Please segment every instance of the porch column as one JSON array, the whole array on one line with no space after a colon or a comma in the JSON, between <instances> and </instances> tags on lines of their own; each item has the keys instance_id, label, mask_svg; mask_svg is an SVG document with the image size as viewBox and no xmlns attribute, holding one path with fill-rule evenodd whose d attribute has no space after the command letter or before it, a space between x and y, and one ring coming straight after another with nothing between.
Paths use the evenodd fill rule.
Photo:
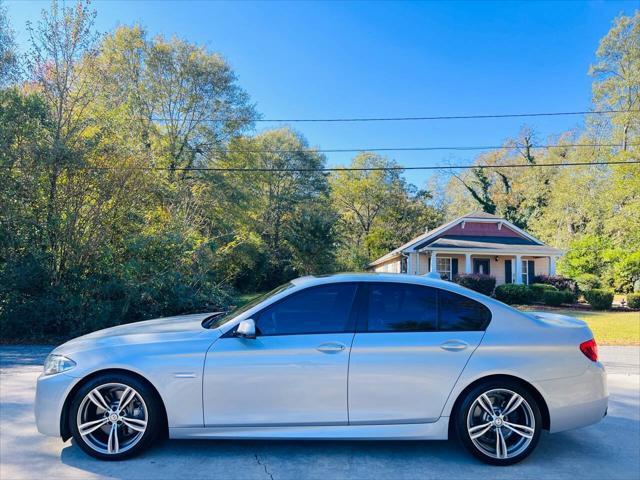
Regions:
<instances>
[{"instance_id":1,"label":"porch column","mask_svg":"<svg viewBox=\"0 0 640 480\"><path fill-rule=\"evenodd\" d=\"M430 272L436 272L437 270L436 252L434 251L431 252L430 265Z\"/></svg>"},{"instance_id":2,"label":"porch column","mask_svg":"<svg viewBox=\"0 0 640 480\"><path fill-rule=\"evenodd\" d=\"M521 284L523 283L522 278L522 260L521 255L516 255L515 258L515 279L514 283L517 284Z\"/></svg>"},{"instance_id":3,"label":"porch column","mask_svg":"<svg viewBox=\"0 0 640 480\"><path fill-rule=\"evenodd\" d=\"M554 256L549 256L549 275L555 275L556 273L556 257Z\"/></svg>"},{"instance_id":4,"label":"porch column","mask_svg":"<svg viewBox=\"0 0 640 480\"><path fill-rule=\"evenodd\" d=\"M465 253L465 274L470 274L472 273L471 254L469 253Z\"/></svg>"}]
</instances>

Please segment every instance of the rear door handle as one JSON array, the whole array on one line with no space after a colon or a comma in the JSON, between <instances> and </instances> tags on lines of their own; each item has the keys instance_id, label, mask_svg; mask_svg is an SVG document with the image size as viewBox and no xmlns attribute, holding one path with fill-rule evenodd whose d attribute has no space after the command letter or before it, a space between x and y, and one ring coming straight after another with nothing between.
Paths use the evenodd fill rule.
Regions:
<instances>
[{"instance_id":1,"label":"rear door handle","mask_svg":"<svg viewBox=\"0 0 640 480\"><path fill-rule=\"evenodd\" d=\"M316 349L321 352L326 353L338 353L342 351L346 348L344 344L336 343L326 343L319 345Z\"/></svg>"},{"instance_id":2,"label":"rear door handle","mask_svg":"<svg viewBox=\"0 0 640 480\"><path fill-rule=\"evenodd\" d=\"M448 351L460 351L465 349L469 346L466 342L458 340L450 340L441 344L440 347L441 348Z\"/></svg>"}]
</instances>

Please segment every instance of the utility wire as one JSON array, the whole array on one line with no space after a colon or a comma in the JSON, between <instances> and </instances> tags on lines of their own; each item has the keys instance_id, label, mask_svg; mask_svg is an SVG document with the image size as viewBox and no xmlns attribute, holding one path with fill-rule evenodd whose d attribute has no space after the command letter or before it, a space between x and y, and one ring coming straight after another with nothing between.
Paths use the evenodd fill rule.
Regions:
<instances>
[{"instance_id":1,"label":"utility wire","mask_svg":"<svg viewBox=\"0 0 640 480\"><path fill-rule=\"evenodd\" d=\"M166 167L108 167L86 166L69 166L64 168L74 170L101 171L162 171L209 172L241 172L264 173L293 172L329 172L352 171L393 171L416 170L440 170L463 169L484 169L524 168L564 167L606 165L621 165L640 164L640 160L633 160L629 161L611 161L589 162L561 163L527 164L489 165L448 165L414 166L368 167L333 167L311 168L257 168L251 167L247 168L235 167L178 167L174 168ZM6 166L0 168L25 170L32 169L19 166Z\"/></svg>"},{"instance_id":2,"label":"utility wire","mask_svg":"<svg viewBox=\"0 0 640 480\"><path fill-rule=\"evenodd\" d=\"M447 120L454 120L471 119L469 120L533 117L571 116L586 115L601 115L617 113L640 113L640 110L596 110L592 111L545 112L502 114L455 115L437 116L413 116L385 117L355 117L313 118L263 118L255 117L251 118L235 117L219 117L198 119L199 121L210 122L230 122L235 121L258 122L266 123L269 122L307 123L318 122L377 122L400 121L424 121ZM150 120L163 122L170 121L181 121L185 118L178 117L174 118L162 117L151 117Z\"/></svg>"},{"instance_id":3,"label":"utility wire","mask_svg":"<svg viewBox=\"0 0 640 480\"><path fill-rule=\"evenodd\" d=\"M518 148L525 148L528 146L516 144L517 145L481 146L435 146L431 147L427 146L413 147L385 147L363 148L349 148L317 149L313 148L289 149L234 149L224 148L215 150L216 152L241 153L303 153L333 153L366 152L401 151L437 151L448 150L463 151L486 150L510 150ZM594 148L603 147L623 147L623 145L617 144L558 144L554 145L529 145L529 148L536 149L566 148L581 147L590 147ZM628 144L627 147L640 146L640 144Z\"/></svg>"}]
</instances>

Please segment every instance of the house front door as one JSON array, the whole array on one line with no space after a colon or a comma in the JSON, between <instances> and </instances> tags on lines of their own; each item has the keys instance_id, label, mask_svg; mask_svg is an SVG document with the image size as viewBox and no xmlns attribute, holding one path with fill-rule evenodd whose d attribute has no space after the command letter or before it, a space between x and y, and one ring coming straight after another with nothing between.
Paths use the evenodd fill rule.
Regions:
<instances>
[{"instance_id":1,"label":"house front door","mask_svg":"<svg viewBox=\"0 0 640 480\"><path fill-rule=\"evenodd\" d=\"M478 274L490 275L490 260L488 259L473 259L473 273Z\"/></svg>"},{"instance_id":2,"label":"house front door","mask_svg":"<svg viewBox=\"0 0 640 480\"><path fill-rule=\"evenodd\" d=\"M512 260L508 259L506 259L504 263L505 267L505 283L509 283L507 284L513 283L512 262Z\"/></svg>"}]
</instances>

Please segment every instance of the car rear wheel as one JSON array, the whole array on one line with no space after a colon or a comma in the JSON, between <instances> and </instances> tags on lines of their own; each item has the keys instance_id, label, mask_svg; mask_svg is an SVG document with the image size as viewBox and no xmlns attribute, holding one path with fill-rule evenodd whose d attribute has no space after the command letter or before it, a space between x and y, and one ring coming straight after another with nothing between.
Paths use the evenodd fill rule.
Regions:
<instances>
[{"instance_id":1,"label":"car rear wheel","mask_svg":"<svg viewBox=\"0 0 640 480\"><path fill-rule=\"evenodd\" d=\"M121 374L106 374L95 378L83 385L77 392L72 402L69 418L69 426L76 444L91 456L106 460L118 460L134 456L146 448L157 438L163 424L160 404L154 391L145 383L132 376Z\"/></svg>"},{"instance_id":2,"label":"car rear wheel","mask_svg":"<svg viewBox=\"0 0 640 480\"><path fill-rule=\"evenodd\" d=\"M495 465L510 465L521 461L534 450L539 440L542 426L542 420L539 407L536 401L526 388L517 382L510 381L486 382L474 388L464 397L456 416L456 429L458 436L467 449L475 456L484 462Z\"/></svg>"}]
</instances>

